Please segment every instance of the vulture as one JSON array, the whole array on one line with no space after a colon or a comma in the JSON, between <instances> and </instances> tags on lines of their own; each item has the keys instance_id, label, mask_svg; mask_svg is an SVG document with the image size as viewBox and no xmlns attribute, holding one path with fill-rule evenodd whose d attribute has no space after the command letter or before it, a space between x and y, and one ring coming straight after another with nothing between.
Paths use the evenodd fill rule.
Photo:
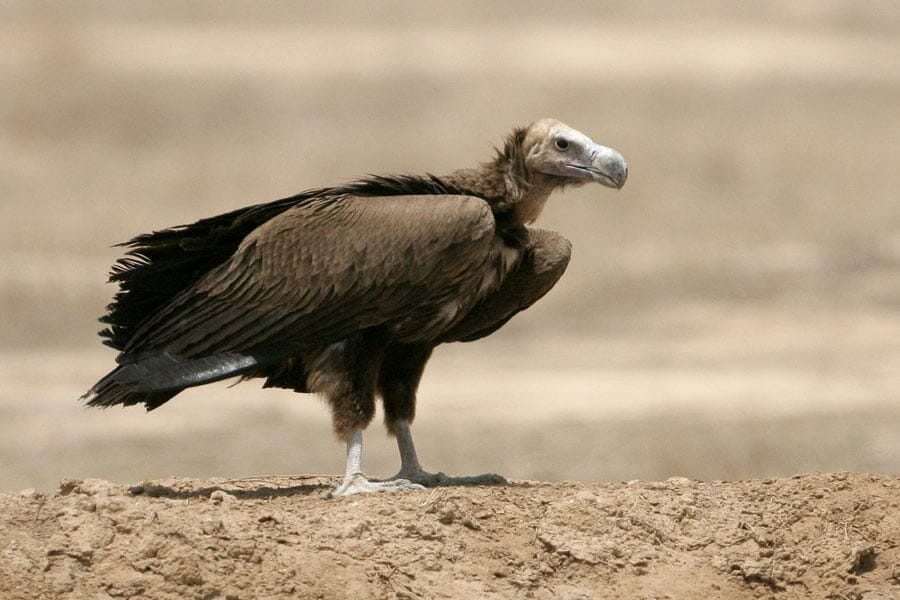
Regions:
<instances>
[{"instance_id":1,"label":"vulture","mask_svg":"<svg viewBox=\"0 0 900 600\"><path fill-rule=\"evenodd\" d=\"M129 249L112 267L110 278L119 288L101 321L108 326L100 332L105 344L119 351L114 368L81 397L94 407L144 404L147 410L156 409L187 388L232 377L264 379L264 386L323 395L330 406L335 434L346 443L346 474L330 495L336 497L368 492L416 489L449 481L442 473L428 473L419 464L411 433L420 378L435 347L446 342L470 342L491 334L547 293L562 275L570 259L571 243L556 232L530 227L554 190L591 182L618 189L626 182L628 164L620 153L553 119L542 119L513 131L492 160L442 176L369 176L341 186L320 188L136 237L122 245ZM387 431L396 437L401 461L400 473L388 480L368 480L362 472L362 433L373 418L377 397L382 401Z\"/></svg>"}]
</instances>

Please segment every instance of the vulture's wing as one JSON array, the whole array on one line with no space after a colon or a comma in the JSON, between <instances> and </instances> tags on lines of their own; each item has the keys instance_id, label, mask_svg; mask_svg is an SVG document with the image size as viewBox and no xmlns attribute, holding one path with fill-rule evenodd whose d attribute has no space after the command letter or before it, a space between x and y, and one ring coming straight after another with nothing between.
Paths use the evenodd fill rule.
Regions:
<instances>
[{"instance_id":1,"label":"vulture's wing","mask_svg":"<svg viewBox=\"0 0 900 600\"><path fill-rule=\"evenodd\" d=\"M117 382L148 390L181 388L238 374L254 366L291 356L305 348L336 342L363 328L390 323L396 336L425 336L439 333L463 307L471 307L486 291L477 272L487 275L497 262L492 248L495 223L486 201L468 196L428 195L368 198L350 197L316 200L293 207L257 228L245 238L234 255L176 298L137 330L118 358Z\"/></svg>"}]
</instances>

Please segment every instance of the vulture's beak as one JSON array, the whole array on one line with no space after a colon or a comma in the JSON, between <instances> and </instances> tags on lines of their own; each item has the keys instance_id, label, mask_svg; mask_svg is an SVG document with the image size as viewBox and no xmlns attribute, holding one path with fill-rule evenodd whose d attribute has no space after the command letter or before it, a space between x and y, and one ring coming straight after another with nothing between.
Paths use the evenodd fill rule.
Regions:
<instances>
[{"instance_id":1,"label":"vulture's beak","mask_svg":"<svg viewBox=\"0 0 900 600\"><path fill-rule=\"evenodd\" d=\"M627 178L628 170L627 162L619 152L611 148L595 144L587 149L589 156L582 161L569 163L566 165L580 172L584 178L588 178L605 186L619 189L624 185Z\"/></svg>"}]
</instances>

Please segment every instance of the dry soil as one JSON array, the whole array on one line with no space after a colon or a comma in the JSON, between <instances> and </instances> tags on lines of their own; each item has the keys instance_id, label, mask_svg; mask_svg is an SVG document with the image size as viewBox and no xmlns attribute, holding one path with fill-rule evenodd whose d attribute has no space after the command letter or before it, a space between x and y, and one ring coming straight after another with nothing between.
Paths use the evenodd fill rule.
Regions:
<instances>
[{"instance_id":1,"label":"dry soil","mask_svg":"<svg viewBox=\"0 0 900 600\"><path fill-rule=\"evenodd\" d=\"M52 495L28 490L0 497L0 597L11 599L56 598L210 599L315 598L730 598L783 598L884 599L900 597L900 477L839 473L734 482L704 482L675 477L661 482L594 483L515 481L494 487L456 487L325 500L320 496L331 480L317 476L231 480L167 479L129 486L101 480L64 480Z\"/></svg>"}]
</instances>

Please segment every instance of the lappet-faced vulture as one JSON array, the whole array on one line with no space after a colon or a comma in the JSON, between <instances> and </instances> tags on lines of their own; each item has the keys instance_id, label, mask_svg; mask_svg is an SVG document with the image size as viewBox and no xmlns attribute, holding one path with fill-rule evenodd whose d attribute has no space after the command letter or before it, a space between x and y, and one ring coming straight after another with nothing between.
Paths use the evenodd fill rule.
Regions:
<instances>
[{"instance_id":1,"label":"lappet-faced vulture","mask_svg":"<svg viewBox=\"0 0 900 600\"><path fill-rule=\"evenodd\" d=\"M332 495L411 488L448 481L444 475L426 473L417 460L410 429L415 412L417 386L434 347L445 342L476 340L490 334L546 294L564 272L570 257L570 243L556 232L526 227L538 217L549 195L558 188L592 182L619 189L626 181L627 164L621 155L554 119L543 119L513 131L492 161L443 176L369 177L344 186L317 189L134 238L125 244L131 250L113 266L111 278L120 288L102 321L110 326L101 333L105 343L119 351L116 367L84 394L90 406L145 404L148 410L159 407L186 388L234 376L265 378L264 386L319 393L331 404L335 433L347 443L346 475ZM398 475L387 481L368 481L361 472L362 432L374 416L376 396L383 401L387 428L397 439L402 464Z\"/></svg>"}]
</instances>

